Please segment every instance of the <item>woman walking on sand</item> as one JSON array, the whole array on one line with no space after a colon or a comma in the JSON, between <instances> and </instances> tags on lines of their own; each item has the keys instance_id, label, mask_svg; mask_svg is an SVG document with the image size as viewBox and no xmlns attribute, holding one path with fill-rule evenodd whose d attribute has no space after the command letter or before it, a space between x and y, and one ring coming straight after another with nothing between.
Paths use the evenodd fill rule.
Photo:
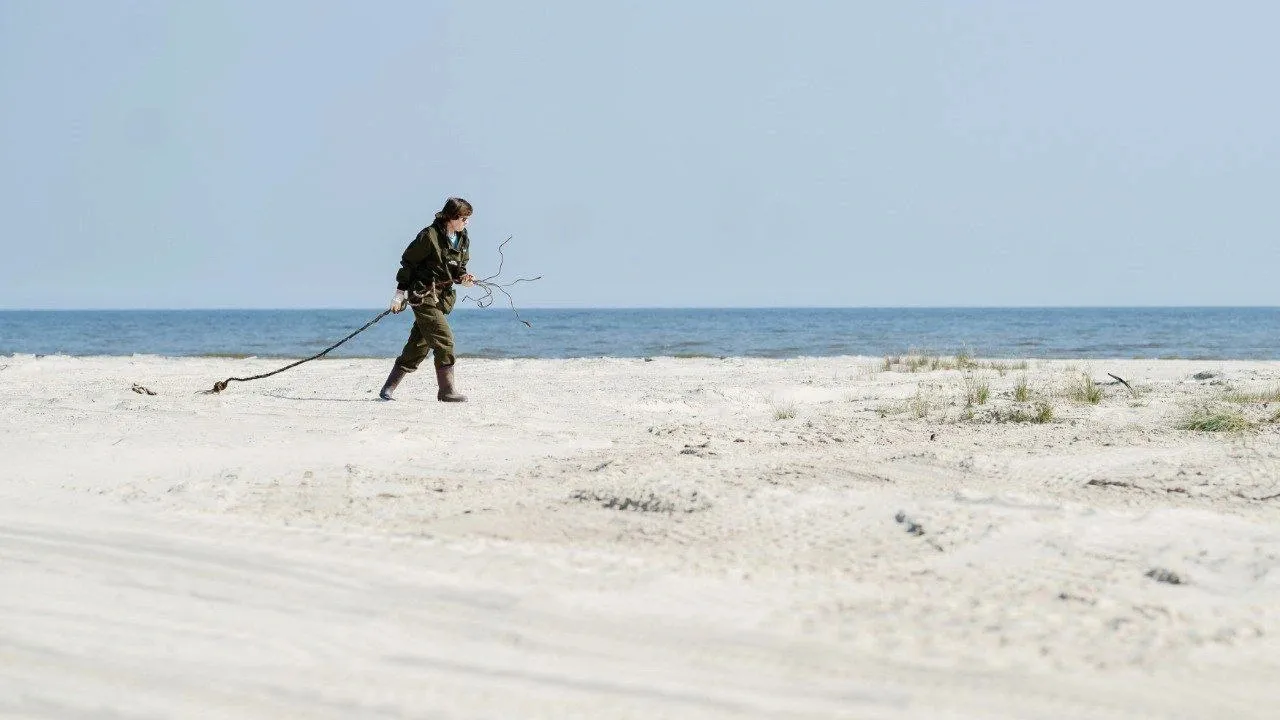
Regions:
<instances>
[{"instance_id":1,"label":"woman walking on sand","mask_svg":"<svg viewBox=\"0 0 1280 720\"><path fill-rule=\"evenodd\" d=\"M416 370L428 354L432 354L438 383L437 400L444 402L462 402L467 398L455 391L453 335L446 317L456 302L455 283L468 287L474 285L474 277L465 270L470 255L466 225L473 211L471 204L462 198L450 197L436 214L433 223L422 230L404 251L396 277L397 289L390 306L391 313L400 313L409 305L414 312L414 323L404 347L380 392L382 400L394 400L392 394L405 375Z\"/></svg>"}]
</instances>

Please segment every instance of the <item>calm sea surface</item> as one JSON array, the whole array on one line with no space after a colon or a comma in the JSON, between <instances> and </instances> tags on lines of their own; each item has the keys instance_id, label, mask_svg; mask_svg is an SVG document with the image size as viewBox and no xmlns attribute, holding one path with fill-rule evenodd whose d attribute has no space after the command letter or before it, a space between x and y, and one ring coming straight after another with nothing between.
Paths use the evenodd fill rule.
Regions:
<instances>
[{"instance_id":1,"label":"calm sea surface","mask_svg":"<svg viewBox=\"0 0 1280 720\"><path fill-rule=\"evenodd\" d=\"M639 357L648 356L740 356L780 358L801 356L882 355L909 351L952 353L963 350L982 357L1099 358L1280 359L1280 308L1214 308L786 309L666 309L522 310L532 328L524 327L509 310L460 308L450 316L460 357L500 358ZM315 354L375 317L377 310L196 310L188 311L0 311L0 355L23 354L306 357ZM411 313L387 317L330 354L337 357L394 357L402 346L411 325Z\"/></svg>"}]
</instances>

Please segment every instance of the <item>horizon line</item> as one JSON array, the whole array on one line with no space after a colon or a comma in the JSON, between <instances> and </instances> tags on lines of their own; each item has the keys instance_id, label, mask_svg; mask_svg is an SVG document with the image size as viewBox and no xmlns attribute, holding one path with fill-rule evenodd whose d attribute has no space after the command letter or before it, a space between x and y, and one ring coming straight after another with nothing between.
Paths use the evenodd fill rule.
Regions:
<instances>
[{"instance_id":1,"label":"horizon line","mask_svg":"<svg viewBox=\"0 0 1280 720\"><path fill-rule=\"evenodd\" d=\"M1053 310L1100 309L1280 309L1280 305L1239 305L1229 304L1153 305L812 305L756 306L712 305L678 306L657 305L651 306L614 305L582 306L560 305L551 306L535 305L520 308L520 310L548 310L557 311L610 310ZM330 306L296 307L256 307L211 306L207 307L123 307L77 308L1 307L0 312L213 312L230 311L263 312L352 311L368 311L372 308ZM454 311L474 312L493 309L502 310L507 308L456 307Z\"/></svg>"}]
</instances>

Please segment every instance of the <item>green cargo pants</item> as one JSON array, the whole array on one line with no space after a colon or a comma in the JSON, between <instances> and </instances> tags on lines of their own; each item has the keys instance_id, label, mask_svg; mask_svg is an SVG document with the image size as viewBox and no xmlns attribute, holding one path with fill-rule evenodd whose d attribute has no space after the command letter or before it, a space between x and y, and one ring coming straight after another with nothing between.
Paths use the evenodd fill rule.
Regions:
<instances>
[{"instance_id":1,"label":"green cargo pants","mask_svg":"<svg viewBox=\"0 0 1280 720\"><path fill-rule=\"evenodd\" d=\"M438 367L453 365L455 361L453 335L444 313L438 306L412 306L414 317L414 323L407 341L395 364L407 372L414 372L427 356L434 351L434 364Z\"/></svg>"}]
</instances>

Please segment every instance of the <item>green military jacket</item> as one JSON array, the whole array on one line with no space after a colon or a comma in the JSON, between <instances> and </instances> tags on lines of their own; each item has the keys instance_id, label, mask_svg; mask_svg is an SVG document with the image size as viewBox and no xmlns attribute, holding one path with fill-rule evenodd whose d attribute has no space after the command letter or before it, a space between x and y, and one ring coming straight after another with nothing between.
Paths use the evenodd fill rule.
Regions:
<instances>
[{"instance_id":1,"label":"green military jacket","mask_svg":"<svg viewBox=\"0 0 1280 720\"><path fill-rule=\"evenodd\" d=\"M451 311L456 301L456 293L452 285L465 275L469 254L469 237L465 229L458 233L457 248L451 247L444 227L434 224L423 229L409 245L402 255L401 267L396 276L397 289L409 291L418 281L427 286L436 285L438 300L437 305L445 314Z\"/></svg>"}]
</instances>

